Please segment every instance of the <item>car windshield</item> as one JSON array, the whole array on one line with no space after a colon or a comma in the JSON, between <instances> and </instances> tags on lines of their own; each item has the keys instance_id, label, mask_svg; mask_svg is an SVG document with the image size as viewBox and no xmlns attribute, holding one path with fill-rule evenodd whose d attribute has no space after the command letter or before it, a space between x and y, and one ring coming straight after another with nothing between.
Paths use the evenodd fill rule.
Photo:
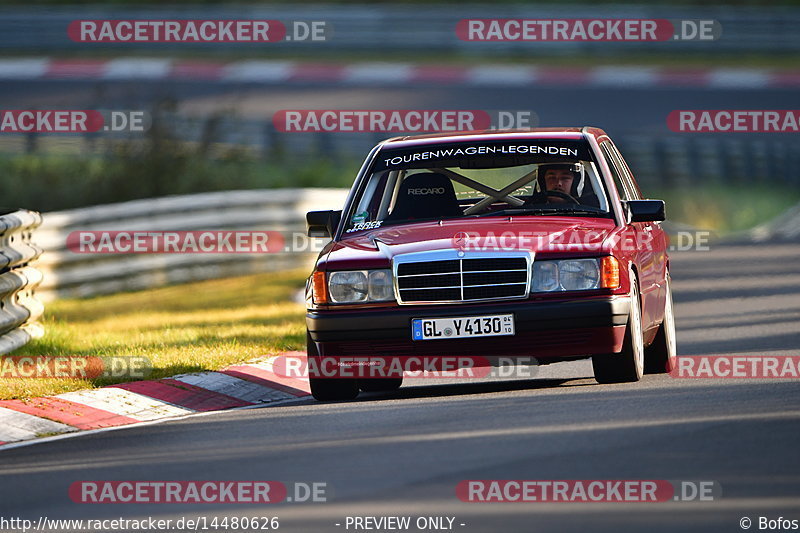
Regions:
<instances>
[{"instance_id":1,"label":"car windshield","mask_svg":"<svg viewBox=\"0 0 800 533\"><path fill-rule=\"evenodd\" d=\"M516 215L546 216L556 214L575 216L610 217L609 206L594 157L585 140L548 140L536 139L498 142L478 142L423 145L399 149L383 149L377 156L368 178L361 186L347 214L345 232L351 232L376 228L385 225L416 221Z\"/></svg>"}]
</instances>

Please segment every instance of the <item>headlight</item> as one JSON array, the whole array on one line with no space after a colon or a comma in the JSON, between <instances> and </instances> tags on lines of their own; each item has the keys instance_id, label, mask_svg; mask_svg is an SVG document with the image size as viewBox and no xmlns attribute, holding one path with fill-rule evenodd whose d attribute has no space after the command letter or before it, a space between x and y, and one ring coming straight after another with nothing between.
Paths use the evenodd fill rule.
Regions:
<instances>
[{"instance_id":1,"label":"headlight","mask_svg":"<svg viewBox=\"0 0 800 533\"><path fill-rule=\"evenodd\" d=\"M369 301L383 301L392 300L394 296L392 280L392 275L390 270L375 270L369 272Z\"/></svg>"},{"instance_id":2,"label":"headlight","mask_svg":"<svg viewBox=\"0 0 800 533\"><path fill-rule=\"evenodd\" d=\"M534 261L533 266L533 272L531 288L532 292L546 292L560 290L557 261Z\"/></svg>"},{"instance_id":3,"label":"headlight","mask_svg":"<svg viewBox=\"0 0 800 533\"><path fill-rule=\"evenodd\" d=\"M339 271L329 273L327 287L331 303L364 303L374 301L385 301L394 299L391 270L379 270L365 271ZM318 302L322 302L323 298L314 298Z\"/></svg>"},{"instance_id":4,"label":"headlight","mask_svg":"<svg viewBox=\"0 0 800 533\"><path fill-rule=\"evenodd\" d=\"M583 259L579 260L559 261L559 281L564 290L585 290L598 288L600 278L600 274L597 260L593 259Z\"/></svg>"},{"instance_id":5,"label":"headlight","mask_svg":"<svg viewBox=\"0 0 800 533\"><path fill-rule=\"evenodd\" d=\"M334 272L329 275L328 287L331 299L335 303L354 303L367 301L368 295L368 279L366 271L344 271L340 272Z\"/></svg>"},{"instance_id":6,"label":"headlight","mask_svg":"<svg viewBox=\"0 0 800 533\"><path fill-rule=\"evenodd\" d=\"M605 257L603 258L569 259L561 260L542 260L534 261L531 288L531 292L546 292L588 290L602 288L615 288L619 287L618 270L618 261L613 257Z\"/></svg>"}]
</instances>

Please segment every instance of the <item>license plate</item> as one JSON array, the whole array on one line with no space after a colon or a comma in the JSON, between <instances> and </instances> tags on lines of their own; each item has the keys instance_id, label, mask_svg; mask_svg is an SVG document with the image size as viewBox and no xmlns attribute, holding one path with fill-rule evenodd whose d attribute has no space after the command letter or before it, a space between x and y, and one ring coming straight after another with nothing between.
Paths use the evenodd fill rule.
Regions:
<instances>
[{"instance_id":1,"label":"license plate","mask_svg":"<svg viewBox=\"0 0 800 533\"><path fill-rule=\"evenodd\" d=\"M513 314L497 315L427 319L412 319L412 340L430 340L515 335Z\"/></svg>"}]
</instances>

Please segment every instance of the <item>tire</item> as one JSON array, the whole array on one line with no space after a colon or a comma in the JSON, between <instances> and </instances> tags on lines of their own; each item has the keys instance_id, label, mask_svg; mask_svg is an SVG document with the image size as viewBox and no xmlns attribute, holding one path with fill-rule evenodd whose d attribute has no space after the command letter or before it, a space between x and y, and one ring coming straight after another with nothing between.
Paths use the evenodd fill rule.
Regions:
<instances>
[{"instance_id":1,"label":"tire","mask_svg":"<svg viewBox=\"0 0 800 533\"><path fill-rule=\"evenodd\" d=\"M358 383L355 378L324 378L309 376L309 381L311 393L314 398L319 401L342 401L355 399L358 395L359 391ZM309 359L313 357L319 357L316 345L311 339L310 335L307 331L307 355Z\"/></svg>"},{"instance_id":2,"label":"tire","mask_svg":"<svg viewBox=\"0 0 800 533\"><path fill-rule=\"evenodd\" d=\"M668 373L674 369L676 359L676 338L671 287L671 278L667 272L665 287L666 291L664 317L655 338L653 342L649 347L645 348L645 373L649 374Z\"/></svg>"},{"instance_id":3,"label":"tire","mask_svg":"<svg viewBox=\"0 0 800 533\"><path fill-rule=\"evenodd\" d=\"M644 352L641 319L641 307L637 280L635 274L631 271L630 311L621 353L603 354L596 354L592 356L592 364L596 381L602 384L614 383L635 382L640 380L644 372Z\"/></svg>"},{"instance_id":4,"label":"tire","mask_svg":"<svg viewBox=\"0 0 800 533\"><path fill-rule=\"evenodd\" d=\"M358 380L358 384L361 391L366 392L388 392L398 390L401 386L403 382L403 377L397 378L382 378L362 379Z\"/></svg>"},{"instance_id":5,"label":"tire","mask_svg":"<svg viewBox=\"0 0 800 533\"><path fill-rule=\"evenodd\" d=\"M359 391L357 381L351 378L346 379L309 377L310 387L312 395L317 401L343 401L355 399L358 395Z\"/></svg>"}]
</instances>

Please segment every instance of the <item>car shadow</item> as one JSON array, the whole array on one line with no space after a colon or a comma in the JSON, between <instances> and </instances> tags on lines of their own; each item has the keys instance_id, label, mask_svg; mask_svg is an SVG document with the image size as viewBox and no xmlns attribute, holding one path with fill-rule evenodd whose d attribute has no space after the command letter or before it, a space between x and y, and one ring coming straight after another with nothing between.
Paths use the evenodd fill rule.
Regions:
<instances>
[{"instance_id":1,"label":"car shadow","mask_svg":"<svg viewBox=\"0 0 800 533\"><path fill-rule=\"evenodd\" d=\"M485 381L469 383L465 383L418 385L413 384L405 385L396 391L388 392L361 392L355 402L429 398L449 396L463 396L483 394L497 392L506 392L556 388L563 387L582 387L598 385L592 378L582 377L578 378L566 378L524 379L497 381Z\"/></svg>"}]
</instances>

